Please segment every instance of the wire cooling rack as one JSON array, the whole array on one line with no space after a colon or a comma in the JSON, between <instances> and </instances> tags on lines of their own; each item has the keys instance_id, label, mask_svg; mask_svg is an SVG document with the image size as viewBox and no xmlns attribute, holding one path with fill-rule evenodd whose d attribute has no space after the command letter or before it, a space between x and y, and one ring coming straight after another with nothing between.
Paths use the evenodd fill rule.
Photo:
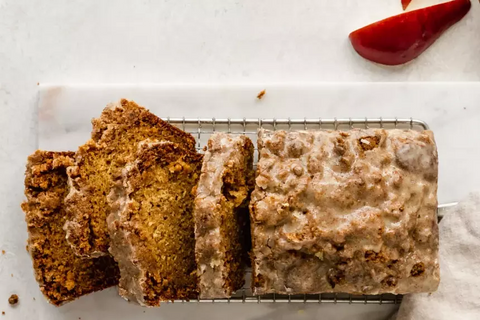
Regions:
<instances>
[{"instance_id":1,"label":"wire cooling rack","mask_svg":"<svg viewBox=\"0 0 480 320\"><path fill-rule=\"evenodd\" d=\"M164 118L171 124L193 135L196 139L198 152L202 152L211 134L218 132L225 132L238 135L247 135L256 144L258 129L263 128L273 130L311 130L315 129L346 130L357 128L411 129L420 131L429 129L428 125L423 121L410 118L351 118L317 119L309 118L297 119L290 118L284 119L240 118L224 118L220 119L212 118L183 118ZM338 293L307 294L297 295L270 294L257 296L253 295L250 287L251 271L247 269L244 287L228 299L201 299L187 301L183 300L175 301L183 303L190 302L229 303L263 303L267 302L274 303L286 302L291 303L336 303L359 304L400 304L403 295L384 294L380 295L354 295ZM258 159L258 153L255 147L255 166ZM448 207L457 203L443 205L438 207Z\"/></svg>"},{"instance_id":2,"label":"wire cooling rack","mask_svg":"<svg viewBox=\"0 0 480 320\"><path fill-rule=\"evenodd\" d=\"M347 130L355 128L381 128L390 129L397 128L401 129L426 130L430 127L423 121L410 118L362 118L324 119L320 118L316 119L311 118L295 119L276 119L248 118L238 119L224 118L220 119L212 118L184 118L166 118L167 122L178 127L187 132L191 133L197 139L197 148L200 152L208 140L209 136L215 132L225 132L239 135L241 134L249 136L255 144L256 140L257 130L263 128L273 130L307 130L316 129Z\"/></svg>"}]
</instances>

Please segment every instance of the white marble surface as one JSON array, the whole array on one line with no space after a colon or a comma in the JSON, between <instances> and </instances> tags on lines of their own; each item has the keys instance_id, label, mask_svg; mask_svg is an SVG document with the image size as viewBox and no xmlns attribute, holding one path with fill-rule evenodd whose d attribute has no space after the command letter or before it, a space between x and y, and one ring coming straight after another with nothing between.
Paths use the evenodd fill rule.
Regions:
<instances>
[{"instance_id":1,"label":"white marble surface","mask_svg":"<svg viewBox=\"0 0 480 320\"><path fill-rule=\"evenodd\" d=\"M0 136L3 140L0 149L0 249L7 252L0 256L0 311L6 311L5 319L85 319L109 319L111 310L116 310L127 318L143 318L142 310L131 309L123 303L117 306L116 297L109 292L99 293L60 309L46 305L33 283L29 259L24 250L26 236L23 216L18 205L23 197L22 178L26 156L36 147L36 115L34 111L38 88L36 83L221 83L277 83L307 83L321 81L480 81L480 22L478 1L473 1L470 14L445 35L417 60L404 66L391 68L374 65L359 58L350 47L347 38L349 31L376 20L401 11L399 1L355 0L321 1L313 0L246 0L242 1L230 0L150 0L82 1L0 0ZM459 120L455 128L461 132L478 119L477 87L460 88L448 90L451 104L442 103L444 97L430 99L428 115L442 128L447 126L447 115ZM227 308L223 306L167 306L158 310L147 310L145 318L165 319L174 317L223 318L244 318L236 314L241 310L254 319L291 316L285 310L263 306L259 309L250 305ZM445 201L453 199L478 182L478 170L469 166L479 157L467 149L476 141L470 136L457 141L447 132L443 141L457 150L444 160L469 173L464 176L452 172L441 195ZM390 311L380 307L363 312L346 306L310 306L304 313L299 312L297 318L318 318L323 315L332 319L359 318L364 313L382 320ZM401 103L401 92L390 99L385 95L373 115L393 114L396 109L390 109L390 102ZM346 115L337 106L315 106L319 111L334 115ZM19 293L21 301L17 308L10 308L6 303L11 292ZM443 0L414 0L411 8L437 3ZM87 318L88 308L99 309L98 314ZM464 111L459 109L468 99L468 108ZM298 106L296 98L292 98L291 105ZM357 109L362 113L367 109Z\"/></svg>"}]
</instances>

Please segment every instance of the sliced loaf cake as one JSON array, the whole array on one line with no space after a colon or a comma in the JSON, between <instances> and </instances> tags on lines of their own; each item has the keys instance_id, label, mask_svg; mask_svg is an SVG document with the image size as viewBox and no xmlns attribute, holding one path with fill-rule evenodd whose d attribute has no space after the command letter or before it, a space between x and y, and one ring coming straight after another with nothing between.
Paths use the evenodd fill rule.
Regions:
<instances>
[{"instance_id":1,"label":"sliced loaf cake","mask_svg":"<svg viewBox=\"0 0 480 320\"><path fill-rule=\"evenodd\" d=\"M200 175L202 155L184 149L177 144L166 142L145 141L139 145L135 160L123 169L123 182L116 187L110 195L112 210L107 219L111 242L110 251L118 263L121 273L119 292L125 298L145 306L157 306L162 301L197 298L197 286L196 267L194 251L194 230L193 207L194 197L191 191L197 183Z\"/></svg>"},{"instance_id":2,"label":"sliced loaf cake","mask_svg":"<svg viewBox=\"0 0 480 320\"><path fill-rule=\"evenodd\" d=\"M234 136L224 133L217 133L212 135L208 143L202 166L202 170L196 193L194 214L195 220L196 255L199 283L200 297L207 299L230 297L233 292L241 288L244 283L244 270L247 247L244 242L250 240L245 238L245 230L249 228L248 220L248 200L254 184L253 157L254 146L247 136Z\"/></svg>"},{"instance_id":3,"label":"sliced loaf cake","mask_svg":"<svg viewBox=\"0 0 480 320\"><path fill-rule=\"evenodd\" d=\"M76 256L65 238L64 224L67 219L63 201L68 191L66 168L73 164L74 152L55 152L37 151L28 158L25 181L25 193L27 200L21 205L25 215L29 234L27 248L32 257L36 280L39 284L42 292L51 303L58 306L86 294L118 284L119 271L115 261L109 256L85 260Z\"/></svg>"},{"instance_id":4,"label":"sliced loaf cake","mask_svg":"<svg viewBox=\"0 0 480 320\"><path fill-rule=\"evenodd\" d=\"M92 139L78 149L75 156L75 164L68 169L70 192L66 199L66 207L72 216L66 224L67 239L78 256L86 257L96 257L108 254L109 238L106 222L110 209L107 201L107 197L116 181L121 177L121 171L128 161L132 160L140 141L150 138L175 142L183 149L195 151L195 140L191 135L186 133L162 120L134 102L123 99L118 103L109 105L103 111L101 117L92 121L93 126Z\"/></svg>"}]
</instances>

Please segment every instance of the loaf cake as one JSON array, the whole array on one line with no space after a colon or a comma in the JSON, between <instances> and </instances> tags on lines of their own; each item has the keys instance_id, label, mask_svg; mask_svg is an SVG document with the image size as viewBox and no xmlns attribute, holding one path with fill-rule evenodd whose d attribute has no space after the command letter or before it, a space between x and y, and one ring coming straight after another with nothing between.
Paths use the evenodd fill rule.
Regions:
<instances>
[{"instance_id":1,"label":"loaf cake","mask_svg":"<svg viewBox=\"0 0 480 320\"><path fill-rule=\"evenodd\" d=\"M233 293L244 285L245 247L244 229L248 227L248 200L254 184L253 155L254 148L250 139L245 136L233 136L223 133L215 133L209 139L202 166L202 170L196 193L194 214L195 222L195 237L196 241L195 252L199 282L200 298L208 299L219 298L229 298Z\"/></svg>"},{"instance_id":2,"label":"loaf cake","mask_svg":"<svg viewBox=\"0 0 480 320\"><path fill-rule=\"evenodd\" d=\"M66 167L73 164L74 152L55 152L37 151L28 158L25 182L25 193L27 200L21 205L25 215L29 234L27 248L32 257L36 280L39 284L42 292L51 303L58 306L86 294L118 284L119 270L113 259L107 256L94 259L83 260L75 255L65 238L64 224L67 218L63 203L64 198L68 192Z\"/></svg>"},{"instance_id":3,"label":"loaf cake","mask_svg":"<svg viewBox=\"0 0 480 320\"><path fill-rule=\"evenodd\" d=\"M436 145L431 131L367 129L354 129L350 131L299 131L293 132L260 130L258 134L259 161L255 188L251 199L253 292L257 295L269 293L293 294L335 292L362 294L434 292L439 284L437 206L437 187L438 165Z\"/></svg>"},{"instance_id":4,"label":"loaf cake","mask_svg":"<svg viewBox=\"0 0 480 320\"><path fill-rule=\"evenodd\" d=\"M139 144L137 155L133 163L128 164L123 171L123 182L115 187L109 198L112 203L112 209L107 221L111 239L110 252L118 263L121 274L119 289L120 295L128 300L137 302L144 306L157 306L162 301L181 299L189 299L198 297L196 267L194 251L195 247L193 209L193 189L198 181L201 169L202 155L182 148L177 144L169 142L146 141Z\"/></svg>"},{"instance_id":5,"label":"loaf cake","mask_svg":"<svg viewBox=\"0 0 480 320\"><path fill-rule=\"evenodd\" d=\"M123 99L118 103L107 106L104 110L100 118L92 120L93 127L92 139L78 149L75 156L75 165L67 169L71 190L65 201L67 209L71 215L71 219L66 223L67 239L78 256L85 257L96 257L108 254L109 238L106 221L110 209L107 201L107 197L114 183L121 175L121 170L134 154L140 141L150 138L175 142L181 147L187 150L195 150L195 141L192 136L165 122L134 102Z\"/></svg>"}]
</instances>

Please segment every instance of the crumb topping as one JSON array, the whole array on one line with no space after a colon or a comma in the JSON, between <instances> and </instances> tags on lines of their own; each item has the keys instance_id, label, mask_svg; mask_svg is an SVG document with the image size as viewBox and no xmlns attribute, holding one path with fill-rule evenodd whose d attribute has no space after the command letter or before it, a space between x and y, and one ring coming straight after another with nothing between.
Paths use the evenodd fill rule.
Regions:
<instances>
[{"instance_id":1,"label":"crumb topping","mask_svg":"<svg viewBox=\"0 0 480 320\"><path fill-rule=\"evenodd\" d=\"M366 129L348 131L297 131L293 132L260 130L258 144L260 155L255 190L250 204L253 238L253 285L255 294L341 292L363 294L429 292L435 290L439 284L437 206L436 199L438 167L437 152L432 132L428 131Z\"/></svg>"}]
</instances>

